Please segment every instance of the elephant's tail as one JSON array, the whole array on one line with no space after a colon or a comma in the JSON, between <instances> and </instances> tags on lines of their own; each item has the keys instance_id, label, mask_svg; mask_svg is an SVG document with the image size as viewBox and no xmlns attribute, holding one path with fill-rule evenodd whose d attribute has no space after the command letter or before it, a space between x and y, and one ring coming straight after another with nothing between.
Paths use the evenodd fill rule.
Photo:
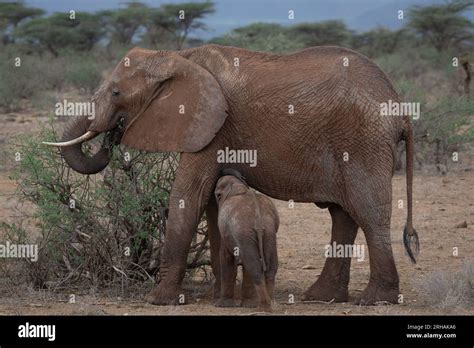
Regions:
<instances>
[{"instance_id":1,"label":"elephant's tail","mask_svg":"<svg viewBox=\"0 0 474 348\"><path fill-rule=\"evenodd\" d=\"M262 267L264 274L267 270L267 269L265 261L263 243L263 236L264 232L263 229L259 228L258 228L254 231L256 231L258 244L259 254L260 259L262 266Z\"/></svg>"},{"instance_id":2,"label":"elephant's tail","mask_svg":"<svg viewBox=\"0 0 474 348\"><path fill-rule=\"evenodd\" d=\"M413 168L414 146L414 138L412 125L409 119L407 120L404 133L404 137L406 148L406 174L407 196L407 219L403 234L403 239L405 248L412 262L416 264L416 257L419 252L419 240L417 232L414 228L412 216L413 216Z\"/></svg>"},{"instance_id":3,"label":"elephant's tail","mask_svg":"<svg viewBox=\"0 0 474 348\"><path fill-rule=\"evenodd\" d=\"M262 217L260 207L257 196L256 192L252 191L251 190L251 194L253 198L253 202L255 207L255 212L254 225L253 229L256 234L258 247L259 256L261 263L264 274L267 270L265 261L263 241L264 235L264 230L261 225Z\"/></svg>"}]
</instances>

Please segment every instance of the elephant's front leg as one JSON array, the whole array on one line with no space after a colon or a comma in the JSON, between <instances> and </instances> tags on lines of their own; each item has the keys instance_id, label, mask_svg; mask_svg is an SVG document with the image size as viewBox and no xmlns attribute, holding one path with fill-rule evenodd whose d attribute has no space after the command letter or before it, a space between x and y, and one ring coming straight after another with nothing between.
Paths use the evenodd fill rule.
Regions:
<instances>
[{"instance_id":1,"label":"elephant's front leg","mask_svg":"<svg viewBox=\"0 0 474 348\"><path fill-rule=\"evenodd\" d=\"M216 304L217 307L234 307L236 306L234 294L236 279L237 271L237 267L234 255L225 248L225 246L222 246L219 251L220 267L220 275L221 281L220 296Z\"/></svg>"},{"instance_id":2,"label":"elephant's front leg","mask_svg":"<svg viewBox=\"0 0 474 348\"><path fill-rule=\"evenodd\" d=\"M204 210L214 188L219 169L216 162L215 157L201 153L191 154L183 153L180 162L170 197L169 212L166 234L161 257L160 270L160 283L147 295L147 301L153 304L160 305L181 304L187 300L181 292L181 283L185 274L189 249L192 239Z\"/></svg>"}]
</instances>

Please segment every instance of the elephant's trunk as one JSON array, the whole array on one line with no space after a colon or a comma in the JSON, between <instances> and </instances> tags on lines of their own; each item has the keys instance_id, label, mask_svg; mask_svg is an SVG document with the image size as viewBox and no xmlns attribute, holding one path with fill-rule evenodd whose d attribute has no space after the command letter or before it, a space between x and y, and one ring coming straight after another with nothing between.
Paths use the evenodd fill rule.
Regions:
<instances>
[{"instance_id":1,"label":"elephant's trunk","mask_svg":"<svg viewBox=\"0 0 474 348\"><path fill-rule=\"evenodd\" d=\"M64 147L60 147L62 155L69 166L76 171L82 174L94 174L100 172L108 165L112 153L111 148L102 146L100 150L97 153L90 157L85 154L82 150L82 143L88 138L90 139L96 135L87 132L90 125L91 121L84 117L82 117L75 120L68 125L63 133L62 142L66 142L80 138L85 140ZM89 134L88 137L84 135Z\"/></svg>"}]
</instances>

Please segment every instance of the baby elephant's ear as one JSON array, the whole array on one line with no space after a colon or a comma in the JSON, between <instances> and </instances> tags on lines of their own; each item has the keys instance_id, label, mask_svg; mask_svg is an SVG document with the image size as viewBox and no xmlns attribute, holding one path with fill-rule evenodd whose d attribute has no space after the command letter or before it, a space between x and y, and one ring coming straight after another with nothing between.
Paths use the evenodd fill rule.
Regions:
<instances>
[{"instance_id":1,"label":"baby elephant's ear","mask_svg":"<svg viewBox=\"0 0 474 348\"><path fill-rule=\"evenodd\" d=\"M148 102L148 107L128 123L121 142L137 149L154 152L197 152L210 143L225 121L227 108L226 101L220 86L214 77L206 70L197 64L175 53L170 53L169 57L157 56L155 63L152 56L147 66L161 76L169 76L164 82L150 82L150 95L155 91L154 99Z\"/></svg>"}]
</instances>

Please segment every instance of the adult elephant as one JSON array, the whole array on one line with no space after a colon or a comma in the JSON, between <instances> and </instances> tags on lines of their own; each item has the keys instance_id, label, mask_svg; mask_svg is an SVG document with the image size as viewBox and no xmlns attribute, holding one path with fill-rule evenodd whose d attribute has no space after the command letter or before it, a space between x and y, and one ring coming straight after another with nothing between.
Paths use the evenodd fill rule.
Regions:
<instances>
[{"instance_id":1,"label":"adult elephant","mask_svg":"<svg viewBox=\"0 0 474 348\"><path fill-rule=\"evenodd\" d=\"M98 173L109 161L111 144L119 142L137 149L154 152L167 151L182 152L170 198L169 219L160 270L161 282L147 295L150 302L163 305L176 303L184 275L190 243L203 211L207 212L211 249L211 262L215 276L219 280L217 209L212 193L220 171L224 166L236 168L245 176L249 185L276 199L316 203L319 207L328 208L332 219L332 243L353 244L359 226L364 231L369 250L370 268L370 282L358 301L362 304L372 304L378 301L396 302L399 294L399 280L392 253L390 234L391 204L391 181L396 161L397 143L402 140L406 142L408 213L404 236L405 246L413 262L412 244L419 245L412 221L413 132L409 117L381 116L381 102L399 102L399 97L384 73L367 58L353 51L337 47L317 47L286 55L277 55L215 45L209 45L179 52L132 49L95 94L96 116L93 120L83 119L74 121L66 130L61 143L51 144L61 147L64 158L73 169L84 174ZM327 258L321 276L305 293L304 299L348 301L350 258ZM217 152L226 148L233 150L257 150L258 165L220 163ZM87 157L81 150L81 144L106 131L107 136L102 149L92 157Z\"/></svg>"}]
</instances>

